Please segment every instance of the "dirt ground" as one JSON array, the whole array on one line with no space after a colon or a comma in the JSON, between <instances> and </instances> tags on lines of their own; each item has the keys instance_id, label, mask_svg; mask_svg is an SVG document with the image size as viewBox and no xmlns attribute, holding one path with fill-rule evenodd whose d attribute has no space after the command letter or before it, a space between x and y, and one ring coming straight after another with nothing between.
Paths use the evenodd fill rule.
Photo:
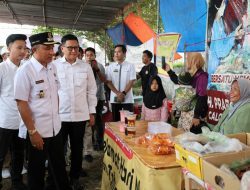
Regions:
<instances>
[{"instance_id":1,"label":"dirt ground","mask_svg":"<svg viewBox=\"0 0 250 190\"><path fill-rule=\"evenodd\" d=\"M92 157L93 155L94 159L92 163L89 163L84 160L83 161L83 167L87 173L87 177L80 178L80 182L85 185L86 185L86 190L100 190L101 188L102 169L103 157L103 152L101 151L93 151ZM3 179L3 186L2 190L9 190L11 186L11 182L9 177L8 179ZM25 173L24 177L24 181L26 184L27 177ZM69 167L67 167L67 172L69 169Z\"/></svg>"}]
</instances>

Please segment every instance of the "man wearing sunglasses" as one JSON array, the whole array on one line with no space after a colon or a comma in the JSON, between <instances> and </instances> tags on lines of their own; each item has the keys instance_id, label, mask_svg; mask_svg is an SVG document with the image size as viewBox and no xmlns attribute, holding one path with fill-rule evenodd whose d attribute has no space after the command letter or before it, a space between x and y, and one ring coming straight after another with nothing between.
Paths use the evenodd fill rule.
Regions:
<instances>
[{"instance_id":1,"label":"man wearing sunglasses","mask_svg":"<svg viewBox=\"0 0 250 190\"><path fill-rule=\"evenodd\" d=\"M57 69L58 76L60 84L60 87L58 91L60 101L59 102L59 112L62 123L62 133L64 145L65 145L69 136L70 141L71 153L71 166L69 176L70 176L70 180L74 190L78 190L83 189L83 185L79 184L79 179L82 166L83 143L83 139L85 128L86 121L89 120L90 125L93 126L95 121L94 119L94 115L96 112L95 108L97 104L96 91L97 89L94 75L91 66L78 58L79 48L79 43L77 37L71 34L69 34L62 37L61 43L61 49L64 55L64 57L57 59L54 63Z\"/></svg>"}]
</instances>

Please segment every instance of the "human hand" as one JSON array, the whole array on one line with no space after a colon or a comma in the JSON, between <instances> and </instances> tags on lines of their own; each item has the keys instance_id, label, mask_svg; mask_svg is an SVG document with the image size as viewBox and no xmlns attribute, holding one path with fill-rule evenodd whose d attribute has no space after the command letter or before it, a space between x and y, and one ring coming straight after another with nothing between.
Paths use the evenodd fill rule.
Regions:
<instances>
[{"instance_id":1,"label":"human hand","mask_svg":"<svg viewBox=\"0 0 250 190\"><path fill-rule=\"evenodd\" d=\"M171 69L170 65L166 63L165 68L165 69L167 72L171 70Z\"/></svg>"},{"instance_id":2,"label":"human hand","mask_svg":"<svg viewBox=\"0 0 250 190\"><path fill-rule=\"evenodd\" d=\"M97 64L96 60L92 60L91 63L91 65L94 71L98 71L99 69L98 65Z\"/></svg>"},{"instance_id":3,"label":"human hand","mask_svg":"<svg viewBox=\"0 0 250 190\"><path fill-rule=\"evenodd\" d=\"M241 28L242 26L242 24L238 24L240 25L235 29L235 39L238 39L236 40L243 39L241 38L245 35L245 31Z\"/></svg>"},{"instance_id":4,"label":"human hand","mask_svg":"<svg viewBox=\"0 0 250 190\"><path fill-rule=\"evenodd\" d=\"M95 119L94 114L89 114L90 118L89 122L89 126L94 126L95 124Z\"/></svg>"},{"instance_id":5,"label":"human hand","mask_svg":"<svg viewBox=\"0 0 250 190\"><path fill-rule=\"evenodd\" d=\"M123 102L125 97L125 95L121 92L120 91L117 95L117 101L119 102Z\"/></svg>"},{"instance_id":6,"label":"human hand","mask_svg":"<svg viewBox=\"0 0 250 190\"><path fill-rule=\"evenodd\" d=\"M34 134L29 136L30 138L31 143L33 147L39 150L43 150L43 148L44 142L42 138L38 132L34 133Z\"/></svg>"},{"instance_id":7,"label":"human hand","mask_svg":"<svg viewBox=\"0 0 250 190\"><path fill-rule=\"evenodd\" d=\"M192 121L192 126L199 126L200 122L200 119L193 118Z\"/></svg>"}]
</instances>

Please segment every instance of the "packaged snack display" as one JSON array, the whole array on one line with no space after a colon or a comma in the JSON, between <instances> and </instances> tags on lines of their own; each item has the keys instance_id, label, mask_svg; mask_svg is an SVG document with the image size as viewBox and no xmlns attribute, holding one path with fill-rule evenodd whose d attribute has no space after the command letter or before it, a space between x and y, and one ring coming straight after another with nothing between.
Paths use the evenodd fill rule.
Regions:
<instances>
[{"instance_id":1,"label":"packaged snack display","mask_svg":"<svg viewBox=\"0 0 250 190\"><path fill-rule=\"evenodd\" d=\"M152 134L146 133L146 134L136 139L136 143L142 145L146 145L151 152L156 155L165 155L170 154L174 152L174 143L171 141L170 136L169 134L165 133Z\"/></svg>"}]
</instances>

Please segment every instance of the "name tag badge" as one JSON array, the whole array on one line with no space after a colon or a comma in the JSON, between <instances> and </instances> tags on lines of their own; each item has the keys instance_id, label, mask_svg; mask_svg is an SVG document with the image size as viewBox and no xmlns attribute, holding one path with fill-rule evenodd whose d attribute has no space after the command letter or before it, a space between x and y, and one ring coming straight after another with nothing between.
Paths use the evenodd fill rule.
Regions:
<instances>
[{"instance_id":1,"label":"name tag badge","mask_svg":"<svg viewBox=\"0 0 250 190\"><path fill-rule=\"evenodd\" d=\"M148 71L146 71L145 73L147 76L148 72Z\"/></svg>"},{"instance_id":2,"label":"name tag badge","mask_svg":"<svg viewBox=\"0 0 250 190\"><path fill-rule=\"evenodd\" d=\"M44 83L44 80L37 80L39 81L35 81L35 85L36 84Z\"/></svg>"},{"instance_id":3,"label":"name tag badge","mask_svg":"<svg viewBox=\"0 0 250 190\"><path fill-rule=\"evenodd\" d=\"M44 98L45 97L45 93L44 90L40 90L39 94L39 98Z\"/></svg>"},{"instance_id":4,"label":"name tag badge","mask_svg":"<svg viewBox=\"0 0 250 190\"><path fill-rule=\"evenodd\" d=\"M112 72L119 72L118 69L116 69Z\"/></svg>"}]
</instances>

